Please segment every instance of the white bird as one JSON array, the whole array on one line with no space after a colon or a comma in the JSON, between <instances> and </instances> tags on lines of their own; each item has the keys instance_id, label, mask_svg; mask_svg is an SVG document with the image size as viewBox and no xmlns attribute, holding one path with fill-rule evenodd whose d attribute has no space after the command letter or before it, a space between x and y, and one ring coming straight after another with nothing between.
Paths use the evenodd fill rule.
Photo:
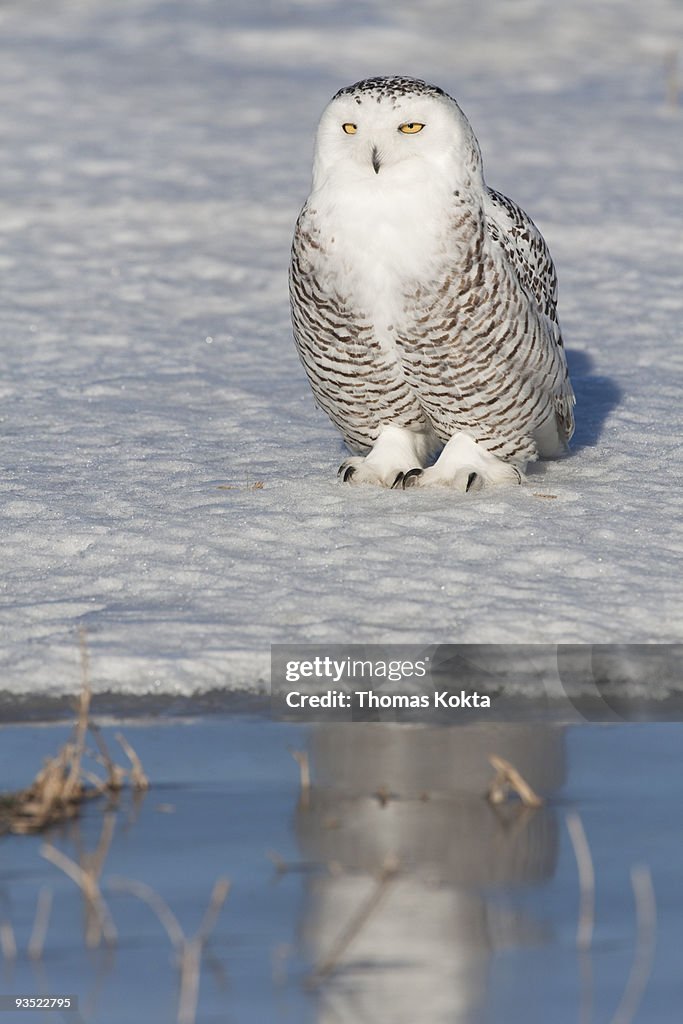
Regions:
<instances>
[{"instance_id":1,"label":"white bird","mask_svg":"<svg viewBox=\"0 0 683 1024\"><path fill-rule=\"evenodd\" d=\"M458 104L440 88L404 76L367 79L337 92L323 113L317 133L311 192L296 223L290 269L291 312L296 345L317 402L339 429L351 451L368 454L348 458L338 470L344 481L393 487L447 485L463 492L520 480L529 460L563 454L573 433L573 396L556 310L556 272L543 236L520 206L485 185L479 143Z\"/></svg>"}]
</instances>

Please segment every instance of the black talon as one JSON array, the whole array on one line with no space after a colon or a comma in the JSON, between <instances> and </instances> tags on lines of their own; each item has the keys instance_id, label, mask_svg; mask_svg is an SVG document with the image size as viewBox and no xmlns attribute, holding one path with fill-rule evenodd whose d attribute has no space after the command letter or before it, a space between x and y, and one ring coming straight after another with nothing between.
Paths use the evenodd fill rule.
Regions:
<instances>
[{"instance_id":1,"label":"black talon","mask_svg":"<svg viewBox=\"0 0 683 1024\"><path fill-rule=\"evenodd\" d=\"M477 474L475 472L471 472L468 477L467 483L465 491L467 494L477 478Z\"/></svg>"},{"instance_id":2,"label":"black talon","mask_svg":"<svg viewBox=\"0 0 683 1024\"><path fill-rule=\"evenodd\" d=\"M348 482L355 473L356 467L352 465L347 467L343 476L343 482Z\"/></svg>"},{"instance_id":3,"label":"black talon","mask_svg":"<svg viewBox=\"0 0 683 1024\"><path fill-rule=\"evenodd\" d=\"M399 471L392 484L390 489L395 489L399 487L404 478L403 472Z\"/></svg>"},{"instance_id":4,"label":"black talon","mask_svg":"<svg viewBox=\"0 0 683 1024\"><path fill-rule=\"evenodd\" d=\"M402 484L404 488L415 486L417 478L422 475L423 471L421 468L413 468L404 474Z\"/></svg>"}]
</instances>

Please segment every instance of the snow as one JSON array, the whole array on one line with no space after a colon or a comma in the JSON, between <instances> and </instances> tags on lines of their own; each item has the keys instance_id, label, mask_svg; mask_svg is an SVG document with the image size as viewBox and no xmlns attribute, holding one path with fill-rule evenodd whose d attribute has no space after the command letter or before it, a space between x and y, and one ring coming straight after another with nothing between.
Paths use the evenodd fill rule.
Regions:
<instances>
[{"instance_id":1,"label":"snow","mask_svg":"<svg viewBox=\"0 0 683 1024\"><path fill-rule=\"evenodd\" d=\"M666 98L683 32L683 11L673 0L487 2L323 0L51 0L14 0L0 11L0 133L0 247L3 373L0 384L2 580L0 690L54 695L78 687L78 627L86 627L95 688L135 694L262 686L267 678L269 645L276 642L663 643L682 639L680 490L683 152L682 108ZM417 74L446 88L464 106L482 145L487 181L524 205L544 232L558 265L563 326L576 390L578 428L571 458L539 467L523 487L460 499L448 491L400 492L339 486L335 471L345 452L333 427L315 407L291 340L286 289L288 253L294 220L307 193L314 131L320 111L336 89L369 74Z\"/></svg>"}]
</instances>

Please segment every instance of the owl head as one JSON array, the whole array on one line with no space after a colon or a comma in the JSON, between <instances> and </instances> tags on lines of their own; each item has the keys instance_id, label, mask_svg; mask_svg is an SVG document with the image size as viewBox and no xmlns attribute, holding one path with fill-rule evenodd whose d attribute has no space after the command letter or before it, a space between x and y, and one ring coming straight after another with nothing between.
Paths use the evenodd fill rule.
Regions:
<instances>
[{"instance_id":1,"label":"owl head","mask_svg":"<svg viewBox=\"0 0 683 1024\"><path fill-rule=\"evenodd\" d=\"M441 89L417 79L393 76L367 79L340 90L324 110L317 132L312 187L318 188L331 179L359 183L367 179L369 187L388 188L393 183L442 179L451 187L481 187L483 183L480 149L470 125L457 103Z\"/></svg>"}]
</instances>

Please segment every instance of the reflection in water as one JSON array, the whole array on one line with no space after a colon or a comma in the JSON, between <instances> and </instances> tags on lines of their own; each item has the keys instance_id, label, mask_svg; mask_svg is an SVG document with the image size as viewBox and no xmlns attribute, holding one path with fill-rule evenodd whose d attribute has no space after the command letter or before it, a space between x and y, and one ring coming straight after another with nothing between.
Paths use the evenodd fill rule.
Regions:
<instances>
[{"instance_id":1,"label":"reflection in water","mask_svg":"<svg viewBox=\"0 0 683 1024\"><path fill-rule=\"evenodd\" d=\"M304 858L330 865L330 872L311 880L305 935L313 962L324 961L349 922L377 888L376 880L389 857L399 860L400 872L340 956L333 975L324 986L317 1024L343 1024L347 1021L400 1024L465 1024L476 1020L484 1002L489 958L495 947L528 942L529 923L517 915L498 923L487 904L485 888L535 882L553 875L557 852L557 822L551 809L531 811L515 803L493 808L483 797L493 774L487 757L494 753L512 762L532 786L545 796L559 787L564 779L563 732L558 727L503 724L437 728L373 722L320 726L312 737L313 794L308 808L300 808L297 830Z\"/></svg>"}]
</instances>

